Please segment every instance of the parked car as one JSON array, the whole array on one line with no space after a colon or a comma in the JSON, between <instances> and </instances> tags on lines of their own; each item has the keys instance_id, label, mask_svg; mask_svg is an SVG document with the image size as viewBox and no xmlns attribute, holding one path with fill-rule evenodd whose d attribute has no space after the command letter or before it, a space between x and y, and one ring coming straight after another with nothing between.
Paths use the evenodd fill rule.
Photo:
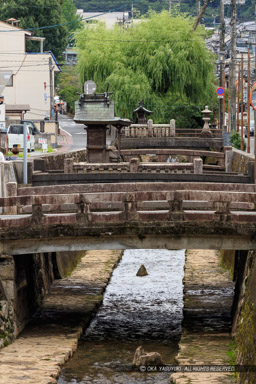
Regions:
<instances>
[{"instance_id":1,"label":"parked car","mask_svg":"<svg viewBox=\"0 0 256 384\"><path fill-rule=\"evenodd\" d=\"M35 149L35 138L34 136L32 127L24 124L12 124L8 127L7 132L8 148L10 151L12 147L13 149L13 146L18 146L18 148L23 149L24 147L23 134L24 126L26 127L27 133L27 148L28 152L36 150Z\"/></svg>"},{"instance_id":2,"label":"parked car","mask_svg":"<svg viewBox=\"0 0 256 384\"><path fill-rule=\"evenodd\" d=\"M250 136L254 136L254 129L255 125L254 121L250 121ZM246 125L244 129L245 133L245 137L247 138L247 127Z\"/></svg>"},{"instance_id":3,"label":"parked car","mask_svg":"<svg viewBox=\"0 0 256 384\"><path fill-rule=\"evenodd\" d=\"M40 132L36 126L33 121L27 120L21 120L21 124L25 124L32 127L33 132L34 136L36 134L40 134Z\"/></svg>"}]
</instances>

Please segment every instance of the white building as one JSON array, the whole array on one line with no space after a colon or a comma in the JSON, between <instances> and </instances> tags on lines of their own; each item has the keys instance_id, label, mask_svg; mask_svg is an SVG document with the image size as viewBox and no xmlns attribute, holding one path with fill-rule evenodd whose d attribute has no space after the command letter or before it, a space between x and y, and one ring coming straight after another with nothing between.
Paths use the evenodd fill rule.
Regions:
<instances>
[{"instance_id":1,"label":"white building","mask_svg":"<svg viewBox=\"0 0 256 384\"><path fill-rule=\"evenodd\" d=\"M129 14L128 12L110 12L106 13L96 12L83 12L83 10L79 9L78 8L77 13L77 14L82 17L82 20L86 23L90 23L94 24L98 22L103 22L105 23L107 28L109 29L113 28L116 24L124 25L130 23Z\"/></svg>"},{"instance_id":2,"label":"white building","mask_svg":"<svg viewBox=\"0 0 256 384\"><path fill-rule=\"evenodd\" d=\"M16 20L10 19L11 24L7 22L0 21L0 95L3 95L5 103L9 105L29 105L30 109L24 116L25 119L34 119L39 120L50 116L51 103L51 99L50 95L54 96L54 72L61 72L54 55L50 52L43 52L43 42L44 38L34 37L30 31L26 31L15 25ZM26 53L26 40L37 40L41 47L41 53Z\"/></svg>"}]
</instances>

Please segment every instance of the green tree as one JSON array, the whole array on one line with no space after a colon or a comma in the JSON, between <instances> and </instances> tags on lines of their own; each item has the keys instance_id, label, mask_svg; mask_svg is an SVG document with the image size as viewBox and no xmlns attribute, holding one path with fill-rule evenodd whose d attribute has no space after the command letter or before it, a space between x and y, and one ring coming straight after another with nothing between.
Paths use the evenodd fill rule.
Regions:
<instances>
[{"instance_id":1,"label":"green tree","mask_svg":"<svg viewBox=\"0 0 256 384\"><path fill-rule=\"evenodd\" d=\"M236 149L240 149L241 147L241 137L240 133L235 131L236 130L232 130L230 134L230 141ZM243 150L246 151L246 142L243 138Z\"/></svg>"},{"instance_id":2,"label":"green tree","mask_svg":"<svg viewBox=\"0 0 256 384\"><path fill-rule=\"evenodd\" d=\"M77 98L78 97L77 93L81 92L81 88L79 76L77 69L75 66L65 66L62 71L58 76L58 81L57 92L60 97L65 101L67 102L68 110L69 112L73 113L74 111L74 102Z\"/></svg>"},{"instance_id":3,"label":"green tree","mask_svg":"<svg viewBox=\"0 0 256 384\"><path fill-rule=\"evenodd\" d=\"M184 120L184 105L194 112L198 121L198 115L204 105L211 105L211 100L215 98L213 80L214 57L206 48L203 38L204 32L202 28L192 34L192 20L181 16L170 17L165 10L159 14L150 13L150 17L135 27L124 30L120 26L108 31L104 25L100 24L93 28L88 26L77 35L77 47L79 51L79 58L78 65L82 83L90 78L97 83L98 91L104 91L108 81L110 84L110 88L114 93L113 97L116 103L116 114L130 118L133 110L140 100L144 100L146 106L154 112L154 122L165 122L174 117L180 125L195 126L199 123L188 118Z\"/></svg>"},{"instance_id":4,"label":"green tree","mask_svg":"<svg viewBox=\"0 0 256 384\"><path fill-rule=\"evenodd\" d=\"M33 33L37 36L41 36L46 38L44 45L44 50L47 51L51 50L53 52L57 59L61 59L68 42L69 26L72 31L75 26L75 9L73 4L73 0L37 0L37 3L33 0L8 0L10 1L1 3L0 8L0 19L5 20L11 18L15 18L20 20L19 27L26 29L34 28ZM35 42L28 42L27 49L29 51L39 52L39 44ZM37 28L54 25L57 27L38 29ZM66 22L71 23L65 25Z\"/></svg>"}]
</instances>

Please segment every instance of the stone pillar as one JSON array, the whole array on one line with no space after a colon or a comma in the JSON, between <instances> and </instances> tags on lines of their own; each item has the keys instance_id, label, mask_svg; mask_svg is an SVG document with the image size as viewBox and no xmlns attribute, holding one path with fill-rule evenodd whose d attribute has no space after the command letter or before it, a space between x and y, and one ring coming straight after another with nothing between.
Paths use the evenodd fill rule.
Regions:
<instances>
[{"instance_id":1,"label":"stone pillar","mask_svg":"<svg viewBox=\"0 0 256 384\"><path fill-rule=\"evenodd\" d=\"M0 342L0 348L6 346L14 337L17 334L16 329L16 320L14 307L15 297L15 266L14 262L13 257L5 255L0 255L0 335L1 333Z\"/></svg>"},{"instance_id":2,"label":"stone pillar","mask_svg":"<svg viewBox=\"0 0 256 384\"><path fill-rule=\"evenodd\" d=\"M139 159L137 158L132 158L130 161L129 165L129 169L131 173L137 173L138 171L139 163Z\"/></svg>"},{"instance_id":3,"label":"stone pillar","mask_svg":"<svg viewBox=\"0 0 256 384\"><path fill-rule=\"evenodd\" d=\"M128 221L135 221L139 220L139 216L137 210L137 204L136 199L134 194L128 193L127 193L125 197L124 204L124 212L125 220Z\"/></svg>"},{"instance_id":4,"label":"stone pillar","mask_svg":"<svg viewBox=\"0 0 256 384\"><path fill-rule=\"evenodd\" d=\"M17 183L15 182L8 182L6 185L6 193L7 197L16 197L17 195ZM5 208L5 213L11 215L16 215L18 211L17 206L16 204L16 206L12 206L8 207Z\"/></svg>"},{"instance_id":5,"label":"stone pillar","mask_svg":"<svg viewBox=\"0 0 256 384\"><path fill-rule=\"evenodd\" d=\"M176 131L175 120L173 119L171 120L170 121L170 129L169 136L171 137L175 137Z\"/></svg>"},{"instance_id":6,"label":"stone pillar","mask_svg":"<svg viewBox=\"0 0 256 384\"><path fill-rule=\"evenodd\" d=\"M66 174L70 174L74 173L73 168L73 158L68 158L64 159L64 173Z\"/></svg>"},{"instance_id":7,"label":"stone pillar","mask_svg":"<svg viewBox=\"0 0 256 384\"><path fill-rule=\"evenodd\" d=\"M232 172L232 163L233 155L232 146L226 146L225 148L224 146L225 163L225 172Z\"/></svg>"},{"instance_id":8,"label":"stone pillar","mask_svg":"<svg viewBox=\"0 0 256 384\"><path fill-rule=\"evenodd\" d=\"M148 127L148 137L152 137L153 135L153 120L151 119L149 119L147 123Z\"/></svg>"},{"instance_id":9,"label":"stone pillar","mask_svg":"<svg viewBox=\"0 0 256 384\"><path fill-rule=\"evenodd\" d=\"M193 162L194 166L194 174L203 174L203 160L200 158L194 158Z\"/></svg>"}]
</instances>

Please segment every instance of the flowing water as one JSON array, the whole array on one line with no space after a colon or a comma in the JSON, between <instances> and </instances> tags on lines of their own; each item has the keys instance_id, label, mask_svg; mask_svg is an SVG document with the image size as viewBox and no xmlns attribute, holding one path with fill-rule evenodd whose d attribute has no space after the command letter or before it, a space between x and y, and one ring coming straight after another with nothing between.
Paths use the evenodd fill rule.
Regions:
<instances>
[{"instance_id":1,"label":"flowing water","mask_svg":"<svg viewBox=\"0 0 256 384\"><path fill-rule=\"evenodd\" d=\"M169 383L170 373L144 373L134 371L131 366L134 353L138 346L142 345L147 352L159 352L165 364L174 364L174 358L177 353L178 341L181 334L182 311L183 305L183 287L182 283L185 258L184 250L173 251L163 250L126 250L119 265L114 271L110 282L105 293L103 303L97 314L79 343L78 349L74 356L65 366L58 381L59 384L126 384L155 383L160 384ZM139 277L135 276L141 264L145 264L149 276Z\"/></svg>"}]
</instances>

